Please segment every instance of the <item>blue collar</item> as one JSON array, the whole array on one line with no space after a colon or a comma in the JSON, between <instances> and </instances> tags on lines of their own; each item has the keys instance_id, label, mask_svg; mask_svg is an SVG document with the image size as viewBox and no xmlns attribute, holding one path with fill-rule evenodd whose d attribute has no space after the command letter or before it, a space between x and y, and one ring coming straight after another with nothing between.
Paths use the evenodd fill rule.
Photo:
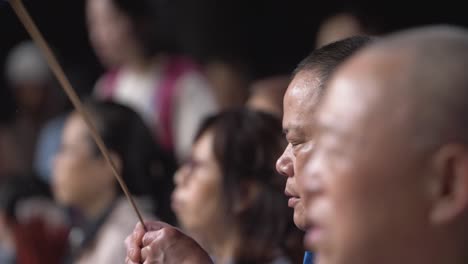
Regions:
<instances>
[{"instance_id":1,"label":"blue collar","mask_svg":"<svg viewBox=\"0 0 468 264\"><path fill-rule=\"evenodd\" d=\"M313 264L313 254L311 252L307 251L306 251L304 255L304 257L303 264Z\"/></svg>"}]
</instances>

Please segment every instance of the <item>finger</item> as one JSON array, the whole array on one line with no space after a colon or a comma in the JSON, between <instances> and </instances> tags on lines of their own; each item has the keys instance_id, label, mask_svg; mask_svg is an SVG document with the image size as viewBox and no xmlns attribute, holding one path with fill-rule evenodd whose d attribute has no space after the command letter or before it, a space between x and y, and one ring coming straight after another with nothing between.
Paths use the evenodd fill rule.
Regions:
<instances>
[{"instance_id":1,"label":"finger","mask_svg":"<svg viewBox=\"0 0 468 264\"><path fill-rule=\"evenodd\" d=\"M150 231L157 231L165 227L171 226L167 224L162 222L156 221L148 221L144 223L146 224L145 225L148 231L146 231L142 224L139 221L136 226L133 233L133 239L137 244L140 247L145 246L148 244L144 245L142 244L142 240L146 232Z\"/></svg>"},{"instance_id":2,"label":"finger","mask_svg":"<svg viewBox=\"0 0 468 264\"><path fill-rule=\"evenodd\" d=\"M145 233L145 232L140 226L139 228L140 223L137 224L137 225L130 236L129 237L128 243L130 247L135 248L141 248L142 244L142 239Z\"/></svg>"},{"instance_id":3,"label":"finger","mask_svg":"<svg viewBox=\"0 0 468 264\"><path fill-rule=\"evenodd\" d=\"M146 221L145 224L147 231L156 231L166 227L172 227L172 226L166 223L159 221ZM140 228L144 230L143 226L139 222L138 228Z\"/></svg>"},{"instance_id":4,"label":"finger","mask_svg":"<svg viewBox=\"0 0 468 264\"><path fill-rule=\"evenodd\" d=\"M164 253L160 252L159 249L152 245L144 248L143 247L142 254L144 255L143 264L151 264L164 263L168 263L168 261L166 259L165 261ZM170 263L174 263L173 261L169 261L169 264Z\"/></svg>"},{"instance_id":5,"label":"finger","mask_svg":"<svg viewBox=\"0 0 468 264\"><path fill-rule=\"evenodd\" d=\"M125 244L127 251L127 258L128 258L132 261L137 263L141 261L141 253L140 246L134 241L133 236L132 234L125 239ZM141 242L141 238L139 241Z\"/></svg>"},{"instance_id":6,"label":"finger","mask_svg":"<svg viewBox=\"0 0 468 264\"><path fill-rule=\"evenodd\" d=\"M151 252L152 254L152 248L150 246L146 246L148 247L144 247L141 251L141 254L142 260L144 263L148 262L150 259L151 254L152 256Z\"/></svg>"},{"instance_id":7,"label":"finger","mask_svg":"<svg viewBox=\"0 0 468 264\"><path fill-rule=\"evenodd\" d=\"M155 243L161 236L164 229L162 229L160 230L148 232L144 235L142 239L142 243L143 247L146 247L157 243Z\"/></svg>"},{"instance_id":8,"label":"finger","mask_svg":"<svg viewBox=\"0 0 468 264\"><path fill-rule=\"evenodd\" d=\"M132 237L132 242L135 242L137 246L142 246L141 241L146 232L144 227L143 226L139 221L136 225L132 234L133 238ZM156 231L166 227L173 227L163 222L155 221L148 221L144 223L148 231Z\"/></svg>"},{"instance_id":9,"label":"finger","mask_svg":"<svg viewBox=\"0 0 468 264\"><path fill-rule=\"evenodd\" d=\"M126 256L125 264L140 264L138 262L134 262L127 257Z\"/></svg>"}]
</instances>

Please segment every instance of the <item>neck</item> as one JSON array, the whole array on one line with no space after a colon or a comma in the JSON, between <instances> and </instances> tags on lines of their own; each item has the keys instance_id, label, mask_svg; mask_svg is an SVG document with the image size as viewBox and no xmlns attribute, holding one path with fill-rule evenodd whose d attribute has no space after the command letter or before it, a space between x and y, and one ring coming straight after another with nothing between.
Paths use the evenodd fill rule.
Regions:
<instances>
[{"instance_id":1,"label":"neck","mask_svg":"<svg viewBox=\"0 0 468 264\"><path fill-rule=\"evenodd\" d=\"M447 232L447 230L439 230L430 234L430 237L424 237L419 240L419 245L401 250L401 254L392 254L397 258L387 263L403 263L401 260L405 259L404 263L415 263L436 264L464 264L468 263L468 258L467 245L464 241L460 239L460 229L458 232Z\"/></svg>"},{"instance_id":2,"label":"neck","mask_svg":"<svg viewBox=\"0 0 468 264\"><path fill-rule=\"evenodd\" d=\"M229 228L229 232L227 229L222 235L220 232L220 235L210 243L213 254L216 257L217 263L228 263L235 257L236 251L240 245L240 239L238 231L237 233L237 228Z\"/></svg>"},{"instance_id":3,"label":"neck","mask_svg":"<svg viewBox=\"0 0 468 264\"><path fill-rule=\"evenodd\" d=\"M86 206L82 206L82 208L80 208L86 219L94 219L98 217L109 207L116 197L116 193L115 190L111 190L113 191L101 192L98 197L94 197L94 199L90 199L87 204Z\"/></svg>"},{"instance_id":4,"label":"neck","mask_svg":"<svg viewBox=\"0 0 468 264\"><path fill-rule=\"evenodd\" d=\"M432 248L428 248L428 252L424 253L428 256L426 263L431 264L464 264L468 263L468 248L467 241L468 243L466 224L466 217L465 219L461 220L451 228L441 229L436 231L434 237L434 242Z\"/></svg>"},{"instance_id":5,"label":"neck","mask_svg":"<svg viewBox=\"0 0 468 264\"><path fill-rule=\"evenodd\" d=\"M440 252L438 248L435 252L435 254L428 254L428 256L424 262L424 263L429 264L464 264L468 263L467 253L463 251L457 250L452 250L444 252ZM441 253L439 254L437 256L437 253ZM465 247L466 249L466 244ZM416 262L411 262L414 263Z\"/></svg>"},{"instance_id":6,"label":"neck","mask_svg":"<svg viewBox=\"0 0 468 264\"><path fill-rule=\"evenodd\" d=\"M451 243L449 242L442 246L441 253L439 258L435 256L432 258L436 260L436 261L432 263L437 264L464 264L468 263L468 247L466 243L458 243L454 242L457 240L452 240ZM430 261L426 263L431 263Z\"/></svg>"}]
</instances>

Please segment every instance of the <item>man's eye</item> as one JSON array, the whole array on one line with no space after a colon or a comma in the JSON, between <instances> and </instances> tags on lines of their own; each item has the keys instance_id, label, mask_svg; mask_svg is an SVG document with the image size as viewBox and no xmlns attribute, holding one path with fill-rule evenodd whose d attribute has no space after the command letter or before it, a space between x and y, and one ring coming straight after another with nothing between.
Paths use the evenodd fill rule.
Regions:
<instances>
[{"instance_id":1,"label":"man's eye","mask_svg":"<svg viewBox=\"0 0 468 264\"><path fill-rule=\"evenodd\" d=\"M302 144L302 142L291 142L292 147L296 147Z\"/></svg>"}]
</instances>

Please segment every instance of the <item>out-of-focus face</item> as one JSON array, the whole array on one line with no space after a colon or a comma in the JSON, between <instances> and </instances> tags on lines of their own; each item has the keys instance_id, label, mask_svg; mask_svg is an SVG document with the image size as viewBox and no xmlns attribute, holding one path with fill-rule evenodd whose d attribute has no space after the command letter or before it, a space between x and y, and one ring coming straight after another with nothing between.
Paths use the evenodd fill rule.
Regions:
<instances>
[{"instance_id":1,"label":"out-of-focus face","mask_svg":"<svg viewBox=\"0 0 468 264\"><path fill-rule=\"evenodd\" d=\"M285 92L289 84L290 80L289 76L278 75L278 76L271 77L256 81L252 84L251 89L251 93L248 100L246 104L249 107L275 115L281 118L283 110L282 104Z\"/></svg>"},{"instance_id":2,"label":"out-of-focus face","mask_svg":"<svg viewBox=\"0 0 468 264\"><path fill-rule=\"evenodd\" d=\"M85 209L97 201L101 194L109 191L109 188L115 188L115 183L107 167L105 160L96 155L93 151L85 123L81 117L76 114L72 114L66 122L62 136L61 147L60 151L56 157L53 168L53 192L55 197L58 202L64 205Z\"/></svg>"},{"instance_id":3,"label":"out-of-focus face","mask_svg":"<svg viewBox=\"0 0 468 264\"><path fill-rule=\"evenodd\" d=\"M138 43L134 34L132 23L128 17L120 11L113 5L112 0L88 0L87 5L87 22L90 41L97 55L103 64L107 67L119 66L128 63L129 60L134 54L138 52Z\"/></svg>"},{"instance_id":4,"label":"out-of-focus face","mask_svg":"<svg viewBox=\"0 0 468 264\"><path fill-rule=\"evenodd\" d=\"M390 73L390 69L377 72L372 69L382 67L377 64L369 64L364 60L359 60L340 70L330 84L328 92L316 115L316 143L304 170L305 200L308 221L311 225L306 236L306 246L316 252L319 264L354 264L421 263L414 253L417 247L423 246L427 237L429 197L428 185L422 181L426 161L418 154L411 137L408 105L404 101L405 96L395 96L389 88L399 83L397 79L390 80L390 86L384 85L378 74L383 72Z\"/></svg>"},{"instance_id":5,"label":"out-of-focus face","mask_svg":"<svg viewBox=\"0 0 468 264\"><path fill-rule=\"evenodd\" d=\"M15 84L15 88L14 90L16 99L19 105L19 108L23 111L25 110L34 113L37 111L40 111L40 108L43 104L46 97L47 93L46 83L23 82L25 83L19 83Z\"/></svg>"},{"instance_id":6,"label":"out-of-focus face","mask_svg":"<svg viewBox=\"0 0 468 264\"><path fill-rule=\"evenodd\" d=\"M8 236L9 231L9 227L7 218L7 214L5 210L4 209L0 209L0 237L5 238Z\"/></svg>"},{"instance_id":7,"label":"out-of-focus face","mask_svg":"<svg viewBox=\"0 0 468 264\"><path fill-rule=\"evenodd\" d=\"M225 210L222 207L223 196L222 189L222 176L220 168L213 154L213 132L208 130L196 141L192 148L191 159L180 168L175 177L176 187L173 194L173 199L172 206L183 228L193 235L202 234L208 234L214 231L223 220Z\"/></svg>"},{"instance_id":8,"label":"out-of-focus face","mask_svg":"<svg viewBox=\"0 0 468 264\"><path fill-rule=\"evenodd\" d=\"M297 227L302 230L306 230L308 226L306 222L306 217L304 211L302 190L300 182L302 177L302 171L305 159L312 150L313 144L313 128L314 124L313 117L318 98L317 90L320 84L317 73L310 71L306 73L302 72L298 73L292 81L289 86L284 97L283 127L287 140L289 143L281 156L278 160L276 166L278 172L286 176L287 180L285 191L286 195L290 197L288 205L294 209L294 221Z\"/></svg>"},{"instance_id":9,"label":"out-of-focus face","mask_svg":"<svg viewBox=\"0 0 468 264\"><path fill-rule=\"evenodd\" d=\"M344 39L350 37L360 35L367 35L359 20L356 16L346 13L338 13L326 19L320 26L319 30L317 34L316 43L316 48L319 48L336 41Z\"/></svg>"}]
</instances>

